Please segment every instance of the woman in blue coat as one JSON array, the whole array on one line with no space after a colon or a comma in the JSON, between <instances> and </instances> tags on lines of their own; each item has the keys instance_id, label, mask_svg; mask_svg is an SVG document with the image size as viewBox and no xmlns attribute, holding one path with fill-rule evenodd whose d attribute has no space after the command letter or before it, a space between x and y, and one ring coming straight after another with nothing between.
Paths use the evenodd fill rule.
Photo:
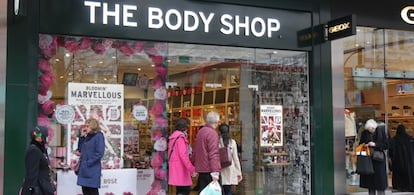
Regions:
<instances>
[{"instance_id":1,"label":"woman in blue coat","mask_svg":"<svg viewBox=\"0 0 414 195\"><path fill-rule=\"evenodd\" d=\"M95 119L91 118L86 121L86 136L79 145L80 147L80 166L77 181L77 185L82 186L82 191L84 195L99 195L98 188L100 188L101 175L101 160L103 156L105 148L105 144L104 137L103 133L99 130L99 122Z\"/></svg>"}]
</instances>

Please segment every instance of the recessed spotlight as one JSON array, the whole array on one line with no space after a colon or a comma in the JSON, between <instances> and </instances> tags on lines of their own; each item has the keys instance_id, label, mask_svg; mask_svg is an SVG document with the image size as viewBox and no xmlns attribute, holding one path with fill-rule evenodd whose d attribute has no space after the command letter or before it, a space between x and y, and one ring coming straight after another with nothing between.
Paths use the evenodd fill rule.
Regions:
<instances>
[{"instance_id":1,"label":"recessed spotlight","mask_svg":"<svg viewBox=\"0 0 414 195\"><path fill-rule=\"evenodd\" d=\"M57 59L54 60L57 62L59 62L61 60L57 58Z\"/></svg>"},{"instance_id":2,"label":"recessed spotlight","mask_svg":"<svg viewBox=\"0 0 414 195\"><path fill-rule=\"evenodd\" d=\"M138 71L141 71L141 68L137 68Z\"/></svg>"},{"instance_id":3,"label":"recessed spotlight","mask_svg":"<svg viewBox=\"0 0 414 195\"><path fill-rule=\"evenodd\" d=\"M107 81L107 78L102 79L105 81Z\"/></svg>"},{"instance_id":4,"label":"recessed spotlight","mask_svg":"<svg viewBox=\"0 0 414 195\"><path fill-rule=\"evenodd\" d=\"M70 76L74 74L71 72L68 73L69 77Z\"/></svg>"},{"instance_id":5,"label":"recessed spotlight","mask_svg":"<svg viewBox=\"0 0 414 195\"><path fill-rule=\"evenodd\" d=\"M112 56L112 59L116 59L116 56Z\"/></svg>"},{"instance_id":6,"label":"recessed spotlight","mask_svg":"<svg viewBox=\"0 0 414 195\"><path fill-rule=\"evenodd\" d=\"M154 63L153 65L152 63L151 67L155 67Z\"/></svg>"},{"instance_id":7,"label":"recessed spotlight","mask_svg":"<svg viewBox=\"0 0 414 195\"><path fill-rule=\"evenodd\" d=\"M277 54L279 52L277 51L273 51L273 54Z\"/></svg>"},{"instance_id":8,"label":"recessed spotlight","mask_svg":"<svg viewBox=\"0 0 414 195\"><path fill-rule=\"evenodd\" d=\"M62 79L65 77L63 76L58 77L61 79Z\"/></svg>"},{"instance_id":9,"label":"recessed spotlight","mask_svg":"<svg viewBox=\"0 0 414 195\"><path fill-rule=\"evenodd\" d=\"M167 60L168 63L172 62L170 61L172 60Z\"/></svg>"},{"instance_id":10,"label":"recessed spotlight","mask_svg":"<svg viewBox=\"0 0 414 195\"><path fill-rule=\"evenodd\" d=\"M355 47L359 47L359 44L355 44Z\"/></svg>"},{"instance_id":11,"label":"recessed spotlight","mask_svg":"<svg viewBox=\"0 0 414 195\"><path fill-rule=\"evenodd\" d=\"M97 83L97 80L95 80L94 83Z\"/></svg>"},{"instance_id":12,"label":"recessed spotlight","mask_svg":"<svg viewBox=\"0 0 414 195\"><path fill-rule=\"evenodd\" d=\"M66 57L70 57L72 55L70 53L66 53L65 56Z\"/></svg>"},{"instance_id":13,"label":"recessed spotlight","mask_svg":"<svg viewBox=\"0 0 414 195\"><path fill-rule=\"evenodd\" d=\"M371 44L370 41L367 41L366 44Z\"/></svg>"},{"instance_id":14,"label":"recessed spotlight","mask_svg":"<svg viewBox=\"0 0 414 195\"><path fill-rule=\"evenodd\" d=\"M117 78L117 75L113 75L113 78Z\"/></svg>"},{"instance_id":15,"label":"recessed spotlight","mask_svg":"<svg viewBox=\"0 0 414 195\"><path fill-rule=\"evenodd\" d=\"M99 61L99 64L103 64L103 61Z\"/></svg>"}]
</instances>

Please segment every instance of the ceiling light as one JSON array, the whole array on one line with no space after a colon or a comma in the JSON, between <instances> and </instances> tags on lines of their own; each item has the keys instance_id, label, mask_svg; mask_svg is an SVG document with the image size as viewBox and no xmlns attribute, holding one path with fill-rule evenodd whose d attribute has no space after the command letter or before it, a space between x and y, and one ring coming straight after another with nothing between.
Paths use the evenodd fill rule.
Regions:
<instances>
[{"instance_id":1,"label":"ceiling light","mask_svg":"<svg viewBox=\"0 0 414 195\"><path fill-rule=\"evenodd\" d=\"M71 72L68 73L69 77L70 76L74 74Z\"/></svg>"},{"instance_id":2,"label":"ceiling light","mask_svg":"<svg viewBox=\"0 0 414 195\"><path fill-rule=\"evenodd\" d=\"M59 62L61 60L57 58L57 59L54 60L57 62Z\"/></svg>"},{"instance_id":3,"label":"ceiling light","mask_svg":"<svg viewBox=\"0 0 414 195\"><path fill-rule=\"evenodd\" d=\"M97 83L97 80L95 80L94 83Z\"/></svg>"},{"instance_id":4,"label":"ceiling light","mask_svg":"<svg viewBox=\"0 0 414 195\"><path fill-rule=\"evenodd\" d=\"M117 78L117 75L113 75L113 78Z\"/></svg>"},{"instance_id":5,"label":"ceiling light","mask_svg":"<svg viewBox=\"0 0 414 195\"><path fill-rule=\"evenodd\" d=\"M167 60L168 63L172 62L170 61L172 60Z\"/></svg>"},{"instance_id":6,"label":"ceiling light","mask_svg":"<svg viewBox=\"0 0 414 195\"><path fill-rule=\"evenodd\" d=\"M277 51L273 51L273 54L277 54L279 52Z\"/></svg>"},{"instance_id":7,"label":"ceiling light","mask_svg":"<svg viewBox=\"0 0 414 195\"><path fill-rule=\"evenodd\" d=\"M107 78L102 79L105 81L107 81Z\"/></svg>"},{"instance_id":8,"label":"ceiling light","mask_svg":"<svg viewBox=\"0 0 414 195\"><path fill-rule=\"evenodd\" d=\"M116 56L112 56L112 59L116 59Z\"/></svg>"},{"instance_id":9,"label":"ceiling light","mask_svg":"<svg viewBox=\"0 0 414 195\"><path fill-rule=\"evenodd\" d=\"M141 68L137 68L138 71L141 71Z\"/></svg>"},{"instance_id":10,"label":"ceiling light","mask_svg":"<svg viewBox=\"0 0 414 195\"><path fill-rule=\"evenodd\" d=\"M65 56L66 57L70 57L70 53L66 53Z\"/></svg>"},{"instance_id":11,"label":"ceiling light","mask_svg":"<svg viewBox=\"0 0 414 195\"><path fill-rule=\"evenodd\" d=\"M359 44L355 44L355 47L359 47Z\"/></svg>"},{"instance_id":12,"label":"ceiling light","mask_svg":"<svg viewBox=\"0 0 414 195\"><path fill-rule=\"evenodd\" d=\"M103 61L99 61L100 64L103 64Z\"/></svg>"},{"instance_id":13,"label":"ceiling light","mask_svg":"<svg viewBox=\"0 0 414 195\"><path fill-rule=\"evenodd\" d=\"M151 67L155 67L154 63L153 65L152 63Z\"/></svg>"},{"instance_id":14,"label":"ceiling light","mask_svg":"<svg viewBox=\"0 0 414 195\"><path fill-rule=\"evenodd\" d=\"M62 79L65 77L63 76L58 77L61 79Z\"/></svg>"}]
</instances>

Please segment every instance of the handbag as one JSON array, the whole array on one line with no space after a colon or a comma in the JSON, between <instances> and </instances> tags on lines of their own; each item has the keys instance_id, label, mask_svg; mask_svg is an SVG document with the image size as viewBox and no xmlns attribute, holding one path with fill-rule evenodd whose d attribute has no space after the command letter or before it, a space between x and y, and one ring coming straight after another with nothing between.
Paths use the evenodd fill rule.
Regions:
<instances>
[{"instance_id":1,"label":"handbag","mask_svg":"<svg viewBox=\"0 0 414 195\"><path fill-rule=\"evenodd\" d=\"M199 195L222 195L222 191L219 183L217 182L219 181L213 181L211 182L201 191Z\"/></svg>"},{"instance_id":2,"label":"handbag","mask_svg":"<svg viewBox=\"0 0 414 195\"><path fill-rule=\"evenodd\" d=\"M73 168L75 174L78 175L80 167L80 158L75 164Z\"/></svg>"},{"instance_id":3,"label":"handbag","mask_svg":"<svg viewBox=\"0 0 414 195\"><path fill-rule=\"evenodd\" d=\"M232 163L232 158L231 149L227 146L223 146L222 140L221 139L220 145L224 147L219 147L220 160L221 168L224 168L230 166Z\"/></svg>"},{"instance_id":4,"label":"handbag","mask_svg":"<svg viewBox=\"0 0 414 195\"><path fill-rule=\"evenodd\" d=\"M383 151L374 149L372 153L372 160L373 160L377 161L382 162L385 160L385 155Z\"/></svg>"},{"instance_id":5,"label":"handbag","mask_svg":"<svg viewBox=\"0 0 414 195\"><path fill-rule=\"evenodd\" d=\"M357 159L357 165L356 172L361 175L367 175L374 174L374 170L371 157L370 150L368 147L364 146L361 143L361 145L357 147L356 151Z\"/></svg>"}]
</instances>

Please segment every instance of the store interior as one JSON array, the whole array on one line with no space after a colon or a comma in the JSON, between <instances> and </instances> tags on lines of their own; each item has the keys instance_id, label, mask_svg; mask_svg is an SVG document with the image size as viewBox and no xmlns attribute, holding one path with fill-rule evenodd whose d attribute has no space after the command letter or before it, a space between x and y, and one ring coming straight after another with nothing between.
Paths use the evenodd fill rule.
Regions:
<instances>
[{"instance_id":1,"label":"store interior","mask_svg":"<svg viewBox=\"0 0 414 195\"><path fill-rule=\"evenodd\" d=\"M190 145L194 143L198 129L204 124L204 117L210 110L220 113L220 122L230 125L231 136L238 144L244 180L235 191L241 194L267 194L271 193L282 194L302 194L310 191L310 149L308 79L307 75L308 57L306 52L187 44L131 41L94 38L88 38L94 41L90 49L73 48L67 45L58 46L56 54L49 61L52 66L55 80L51 88L51 99L57 104L64 104L67 100L67 83L123 84L124 90L123 125L123 147L112 145L120 150L122 162L108 168L125 168L150 169L154 151L153 127L155 119L150 115L157 100L157 91L150 87L153 83L157 74L168 74L165 84L167 98L165 107L168 129L167 136L172 132L176 119L180 117L189 117L191 124L188 134ZM283 125L276 141L261 146L261 116L260 105L283 106ZM76 133L68 135L68 131L75 131L55 121L52 116L51 121L56 134L50 145L54 151L51 157L52 166L57 170L69 163L67 154L63 154L68 147L68 139L76 140ZM135 105L145 106L148 110L148 118L144 120L137 120L132 113ZM166 73L155 65L151 51L164 56L163 64L168 68ZM68 36L63 38L68 43L74 42L82 45L85 38ZM131 48L114 47L115 42L119 42ZM41 35L39 39L49 39L51 35ZM142 45L152 45L153 51ZM104 52L96 46L105 46ZM85 113L90 112L87 107Z\"/></svg>"},{"instance_id":2,"label":"store interior","mask_svg":"<svg viewBox=\"0 0 414 195\"><path fill-rule=\"evenodd\" d=\"M345 130L346 170L347 175L348 193L359 192L367 190L359 188L359 176L355 172L355 148L359 142L360 134L363 129L365 121L372 118L379 122L385 123L388 135L391 142L396 134L397 125L404 125L406 129L407 135L414 136L414 111L413 107L414 93L413 83L414 73L414 57L412 48L414 43L414 33L403 31L358 27L356 35L344 39L344 70L345 78L344 82L345 90ZM389 156L387 164L389 191L400 191L402 190L393 188L392 172L391 168L392 160Z\"/></svg>"}]
</instances>

